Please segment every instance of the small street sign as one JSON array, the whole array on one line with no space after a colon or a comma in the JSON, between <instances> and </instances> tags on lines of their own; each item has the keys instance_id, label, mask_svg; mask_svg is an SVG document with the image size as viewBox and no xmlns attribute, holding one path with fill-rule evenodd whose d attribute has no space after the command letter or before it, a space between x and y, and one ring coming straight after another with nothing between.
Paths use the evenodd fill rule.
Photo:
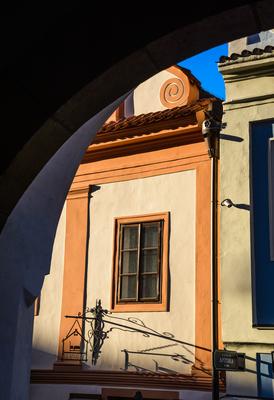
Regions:
<instances>
[{"instance_id":1,"label":"small street sign","mask_svg":"<svg viewBox=\"0 0 274 400\"><path fill-rule=\"evenodd\" d=\"M245 369L245 353L237 353L236 351L216 350L214 353L214 366L216 370L233 371L244 371Z\"/></svg>"}]
</instances>

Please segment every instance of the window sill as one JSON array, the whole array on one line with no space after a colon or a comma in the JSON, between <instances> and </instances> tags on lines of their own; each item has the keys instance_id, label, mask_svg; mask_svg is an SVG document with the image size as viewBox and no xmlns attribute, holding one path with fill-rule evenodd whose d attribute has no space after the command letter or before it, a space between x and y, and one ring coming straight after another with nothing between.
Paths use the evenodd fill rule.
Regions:
<instances>
[{"instance_id":1,"label":"window sill","mask_svg":"<svg viewBox=\"0 0 274 400\"><path fill-rule=\"evenodd\" d=\"M114 313L117 312L158 312L169 311L166 303L139 303L135 304L117 304L113 307L112 307L110 311Z\"/></svg>"}]
</instances>

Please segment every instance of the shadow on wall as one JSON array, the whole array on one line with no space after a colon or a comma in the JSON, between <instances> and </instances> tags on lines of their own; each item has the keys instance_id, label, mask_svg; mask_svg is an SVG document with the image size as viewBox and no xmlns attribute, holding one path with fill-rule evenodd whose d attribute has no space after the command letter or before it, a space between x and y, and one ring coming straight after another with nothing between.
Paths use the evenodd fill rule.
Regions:
<instances>
[{"instance_id":1,"label":"shadow on wall","mask_svg":"<svg viewBox=\"0 0 274 400\"><path fill-rule=\"evenodd\" d=\"M196 357L194 352L189 350L186 346L180 346L179 352L161 352L161 350L176 346L178 346L178 343L169 345L163 346L159 346L152 349L146 349L139 351L121 350L124 354L125 357L124 362L125 363L124 368L121 369L125 371L132 370L139 372L146 372L170 374L174 374L176 375L180 373L177 370L165 367L165 364L168 359L177 363L180 371L180 364L188 365L193 366L193 361L187 357L187 353L192 356L195 360L195 369L200 371L208 375L211 375L210 371L207 369L202 361ZM149 358L153 361L153 368L151 369L145 368L144 366L140 365L140 361ZM134 363L134 355L138 355L139 364Z\"/></svg>"},{"instance_id":2,"label":"shadow on wall","mask_svg":"<svg viewBox=\"0 0 274 400\"><path fill-rule=\"evenodd\" d=\"M57 358L56 354L54 354L34 348L32 350L32 361L31 363L32 369L52 369L53 364L55 363Z\"/></svg>"},{"instance_id":3,"label":"shadow on wall","mask_svg":"<svg viewBox=\"0 0 274 400\"><path fill-rule=\"evenodd\" d=\"M167 375L180 375L180 370L182 366L186 364L193 367L193 359L195 359L195 370L206 375L211 376L211 371L207 369L202 360L195 356L195 347L201 348L192 344L178 339L172 333L166 332L160 333L144 324L142 320L138 319L110 317L116 319L121 320L121 326L113 326L106 330L107 334L107 339L111 341L111 334L114 330L126 335L138 332L144 339L144 347L138 351L134 351L129 349L120 349L124 356L124 366L120 370L125 371L145 372ZM273 399L273 372L271 354L267 353L258 353L256 358L248 356L245 357L248 365L244 372L237 372L237 380L233 379L233 387L230 389L228 384L228 391L226 397L248 396L250 398ZM56 355L43 351L34 348L32 355L32 369L52 369L52 366L56 360ZM163 345L148 348L145 345L146 338L153 336L163 339ZM253 383L258 386L256 387L259 397L254 397L254 393L249 393L252 389L250 385L250 376L254 376ZM110 359L104 357L103 368L110 371L113 367ZM178 364L178 370L169 368L168 359ZM149 357L152 368L146 366L146 361ZM90 365L84 364L84 369L91 369ZM207 348L203 348L203 352L212 352ZM225 376L221 374L222 378Z\"/></svg>"},{"instance_id":4,"label":"shadow on wall","mask_svg":"<svg viewBox=\"0 0 274 400\"><path fill-rule=\"evenodd\" d=\"M100 367L106 368L112 364L111 356L111 352L104 353L104 343L106 339L110 345L112 339L118 334L120 338L122 334L125 340L120 343L125 343L131 337L130 343L134 347L120 348L124 358L120 360L123 365L122 370L126 371L131 370L138 372L147 372L175 374L187 372L184 367L188 366L187 370L191 373L191 368L211 376L210 364L209 366L211 349L193 344L182 340L178 338L171 332L160 332L149 326L140 318L132 317L123 318L112 315L101 310L103 313L99 319L84 316L91 329L87 330L89 340L89 347L92 352L92 359L97 360L100 356L101 350L103 354ZM133 335L142 335L142 348L136 350L136 342ZM196 349L199 349L199 354L210 355L205 360L199 359L196 355ZM155 343L151 342L155 337Z\"/></svg>"}]
</instances>

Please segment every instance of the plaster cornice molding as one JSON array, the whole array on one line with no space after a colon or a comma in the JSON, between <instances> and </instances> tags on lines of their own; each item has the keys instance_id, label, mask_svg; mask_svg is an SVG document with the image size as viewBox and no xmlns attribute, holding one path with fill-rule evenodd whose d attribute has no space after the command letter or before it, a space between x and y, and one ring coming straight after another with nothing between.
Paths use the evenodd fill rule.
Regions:
<instances>
[{"instance_id":1,"label":"plaster cornice molding","mask_svg":"<svg viewBox=\"0 0 274 400\"><path fill-rule=\"evenodd\" d=\"M81 198L87 198L89 191L89 185L85 185L82 187L78 187L76 188L72 186L69 191L68 195L67 196L67 200L73 200Z\"/></svg>"},{"instance_id":2,"label":"plaster cornice molding","mask_svg":"<svg viewBox=\"0 0 274 400\"><path fill-rule=\"evenodd\" d=\"M223 102L224 107L224 111L228 111L237 110L243 108L258 106L262 106L266 104L270 104L274 102L274 92L273 94L258 96L254 96L246 97L228 101L224 103Z\"/></svg>"},{"instance_id":3,"label":"plaster cornice molding","mask_svg":"<svg viewBox=\"0 0 274 400\"><path fill-rule=\"evenodd\" d=\"M219 71L223 76L225 80L229 79L233 80L233 76L236 79L239 75L243 78L245 75L249 79L251 75L258 76L264 74L271 69L273 74L274 58L274 52L270 54L264 54L259 56L253 55L247 59L242 57L236 60L230 62L224 65L219 65L218 67Z\"/></svg>"}]
</instances>

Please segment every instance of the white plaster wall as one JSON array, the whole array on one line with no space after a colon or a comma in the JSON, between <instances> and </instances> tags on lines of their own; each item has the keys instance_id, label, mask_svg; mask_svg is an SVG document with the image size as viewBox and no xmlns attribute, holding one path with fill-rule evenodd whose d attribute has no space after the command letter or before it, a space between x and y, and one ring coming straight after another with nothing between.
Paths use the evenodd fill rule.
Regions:
<instances>
[{"instance_id":1,"label":"white plaster wall","mask_svg":"<svg viewBox=\"0 0 274 400\"><path fill-rule=\"evenodd\" d=\"M58 385L50 384L31 384L30 387L30 400L50 400L48 399L55 400L69 400L69 393L94 394L101 394L101 387L97 386L83 385L68 385L56 384Z\"/></svg>"},{"instance_id":2,"label":"white plaster wall","mask_svg":"<svg viewBox=\"0 0 274 400\"><path fill-rule=\"evenodd\" d=\"M65 204L59 221L54 243L51 264L50 274L46 276L44 282L41 293L41 299L39 315L34 317L33 343L32 356L32 368L52 368L53 364L56 360L58 351L59 332L60 324L62 298L63 276L64 257L65 237L66 209L66 204Z\"/></svg>"},{"instance_id":3,"label":"white plaster wall","mask_svg":"<svg viewBox=\"0 0 274 400\"><path fill-rule=\"evenodd\" d=\"M49 400L47 399L56 400L68 400L70 393L93 394L101 394L103 387L99 386L81 385L60 385L46 384L40 385L36 384L32 384L30 391L30 400L38 399L41 400ZM179 400L209 400L213 397L210 392L183 390L179 392ZM132 387L124 387L121 389L132 389ZM143 388L136 387L136 391ZM144 388L145 391L149 390L148 388ZM157 390L155 387L151 390ZM159 391L164 392L164 389Z\"/></svg>"},{"instance_id":4,"label":"white plaster wall","mask_svg":"<svg viewBox=\"0 0 274 400\"><path fill-rule=\"evenodd\" d=\"M128 216L170 211L170 283L171 289L170 312L146 312L115 314L116 317L135 317L140 319L149 327L160 332L170 332L178 339L191 344L195 343L195 213L196 173L193 169L183 172L123 182L100 185L101 189L94 193L91 202L91 229L89 259L87 306L94 306L96 299L101 299L104 308L110 309L111 303L111 293L113 258L114 217ZM109 335L102 348L102 354L96 368L107 369L119 369L124 368L124 354L120 351L124 349L135 351L154 349L155 353L179 354L184 356L193 362L193 347L179 345L174 342L154 337L146 338L139 333L131 333L114 330ZM139 366L155 372L157 362L159 367L165 368L171 372L176 371L183 373L189 373L191 366L164 356L130 355L130 361Z\"/></svg>"},{"instance_id":5,"label":"white plaster wall","mask_svg":"<svg viewBox=\"0 0 274 400\"><path fill-rule=\"evenodd\" d=\"M274 343L274 332L252 328L252 302L251 277L250 220L249 211L242 209L221 207L221 286L222 308L222 338L224 342L247 342ZM221 133L234 135L243 138L242 142L238 142L226 140L221 140L221 199L231 198L234 203L250 205L249 170L249 121L263 120L273 116L273 99L265 102L257 103L253 102L234 105L225 105L224 121L227 125L226 129ZM246 81L241 84L246 85Z\"/></svg>"},{"instance_id":6,"label":"white plaster wall","mask_svg":"<svg viewBox=\"0 0 274 400\"><path fill-rule=\"evenodd\" d=\"M165 70L164 70L145 81L138 86L134 91L134 114L139 115L145 113L160 111L167 108L161 103L160 98L160 91L161 87L166 80L176 77L175 75Z\"/></svg>"},{"instance_id":7,"label":"white plaster wall","mask_svg":"<svg viewBox=\"0 0 274 400\"><path fill-rule=\"evenodd\" d=\"M240 53L245 49L252 50L255 48L259 48L263 49L265 46L274 44L274 29L269 29L271 30L261 32L259 33L260 39L260 41L253 44L247 44L247 37L244 37L233 41L229 43L229 56L233 53Z\"/></svg>"},{"instance_id":8,"label":"white plaster wall","mask_svg":"<svg viewBox=\"0 0 274 400\"><path fill-rule=\"evenodd\" d=\"M228 44L228 55L230 55L233 53L235 53L240 54L242 50L246 49L247 47L247 37L244 37L233 41Z\"/></svg>"},{"instance_id":9,"label":"white plaster wall","mask_svg":"<svg viewBox=\"0 0 274 400\"><path fill-rule=\"evenodd\" d=\"M211 392L198 391L190 390L184 390L180 391L180 399L185 400L210 400L212 399L212 395Z\"/></svg>"}]
</instances>

